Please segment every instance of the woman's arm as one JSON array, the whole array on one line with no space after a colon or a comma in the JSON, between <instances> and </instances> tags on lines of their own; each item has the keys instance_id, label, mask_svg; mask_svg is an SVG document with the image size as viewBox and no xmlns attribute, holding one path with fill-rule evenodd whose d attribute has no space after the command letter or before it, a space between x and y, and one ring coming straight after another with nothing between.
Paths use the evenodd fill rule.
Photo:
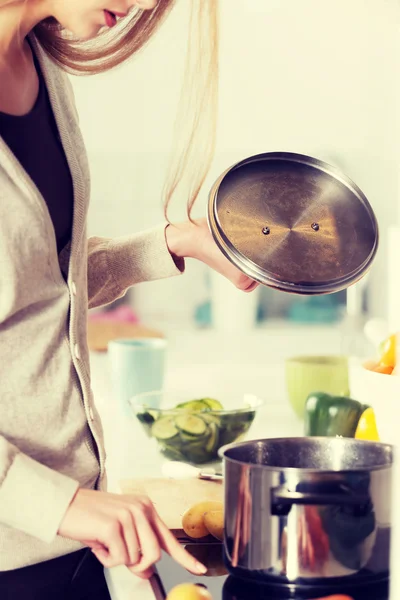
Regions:
<instances>
[{"instance_id":1,"label":"woman's arm","mask_svg":"<svg viewBox=\"0 0 400 600\"><path fill-rule=\"evenodd\" d=\"M78 482L43 465L22 452L4 437L0 435L0 523L19 530L44 542L49 543L56 537L60 524L78 488Z\"/></svg>"},{"instance_id":2,"label":"woman's arm","mask_svg":"<svg viewBox=\"0 0 400 600\"><path fill-rule=\"evenodd\" d=\"M88 285L89 307L92 308L110 303L124 295L129 287L141 282L160 279L180 274L184 271L185 258L195 258L220 273L228 279L238 288L244 291L252 291L257 285L229 262L219 250L212 238L204 218L194 223L189 222L164 226L123 238L116 239L90 238L88 242Z\"/></svg>"},{"instance_id":3,"label":"woman's arm","mask_svg":"<svg viewBox=\"0 0 400 600\"><path fill-rule=\"evenodd\" d=\"M96 237L88 238L88 291L89 309L108 304L123 296L130 287L138 283L160 279L180 274L184 271L184 260L172 256L166 241L166 224L159 227L127 237L112 239Z\"/></svg>"}]
</instances>

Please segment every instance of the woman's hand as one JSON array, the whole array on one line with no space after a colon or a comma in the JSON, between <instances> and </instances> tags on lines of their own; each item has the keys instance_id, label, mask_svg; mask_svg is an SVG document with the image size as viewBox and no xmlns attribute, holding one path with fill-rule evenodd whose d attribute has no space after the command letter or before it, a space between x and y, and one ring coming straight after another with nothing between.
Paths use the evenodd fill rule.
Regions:
<instances>
[{"instance_id":1,"label":"woman's hand","mask_svg":"<svg viewBox=\"0 0 400 600\"><path fill-rule=\"evenodd\" d=\"M179 259L186 258L194 258L206 264L232 282L237 288L246 292L250 292L256 288L258 284L245 275L228 260L218 248L210 232L209 228L205 219L201 219L194 222L195 223L188 222L176 225L172 224L167 227L166 232L167 245L172 255Z\"/></svg>"},{"instance_id":2,"label":"woman's hand","mask_svg":"<svg viewBox=\"0 0 400 600\"><path fill-rule=\"evenodd\" d=\"M91 490L79 489L69 507L58 531L58 535L78 541L90 547L100 562L108 568L124 564L135 574L143 578L149 578L152 574L152 565L160 559L162 549L166 552L186 569L195 574L204 574L207 568L195 560L178 542L157 514L149 498L145 496L132 496L111 494Z\"/></svg>"}]
</instances>

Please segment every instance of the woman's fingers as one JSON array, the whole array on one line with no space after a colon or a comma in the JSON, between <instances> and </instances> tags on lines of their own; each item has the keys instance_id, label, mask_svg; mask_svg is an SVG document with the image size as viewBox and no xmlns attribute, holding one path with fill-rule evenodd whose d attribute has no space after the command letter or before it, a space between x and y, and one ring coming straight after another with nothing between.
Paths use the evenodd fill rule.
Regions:
<instances>
[{"instance_id":1,"label":"woman's fingers","mask_svg":"<svg viewBox=\"0 0 400 600\"><path fill-rule=\"evenodd\" d=\"M248 287L244 288L244 290L243 291L247 293L251 292L259 286L259 283L255 281L249 280L249 284Z\"/></svg>"},{"instance_id":2,"label":"woman's fingers","mask_svg":"<svg viewBox=\"0 0 400 600\"><path fill-rule=\"evenodd\" d=\"M258 284L245 275L223 254L216 244L208 226L206 219L198 219L194 225L189 223L177 228L173 226L167 228L167 243L169 237L171 242L175 236L175 243L168 244L173 254L178 238L180 239L180 245L178 242L178 256L183 256L198 259L229 280L240 290L247 292L251 292L256 288ZM183 244L187 248L182 247L182 240Z\"/></svg>"},{"instance_id":3,"label":"woman's fingers","mask_svg":"<svg viewBox=\"0 0 400 600\"><path fill-rule=\"evenodd\" d=\"M149 578L153 572L152 565L160 560L162 548L174 559L189 571L195 574L205 574L206 568L195 560L178 542L158 516L149 498L144 496L119 496L91 490L82 489L77 492L59 529L59 534L84 543L91 548L96 557L105 567L110 568L120 565L126 565L135 574L143 578Z\"/></svg>"},{"instance_id":4,"label":"woman's fingers","mask_svg":"<svg viewBox=\"0 0 400 600\"><path fill-rule=\"evenodd\" d=\"M153 567L152 567L140 572L134 572L135 576L145 580L149 579L154 575L155 571Z\"/></svg>"},{"instance_id":5,"label":"woman's fingers","mask_svg":"<svg viewBox=\"0 0 400 600\"><path fill-rule=\"evenodd\" d=\"M92 541L88 540L82 540L82 543L89 547L90 549L95 550L99 550L101 549L106 550L106 549L102 543L95 540Z\"/></svg>"},{"instance_id":6,"label":"woman's fingers","mask_svg":"<svg viewBox=\"0 0 400 600\"><path fill-rule=\"evenodd\" d=\"M153 573L152 565L159 561L161 557L161 551L164 550L177 562L189 571L195 574L204 574L206 571L206 567L200 563L179 544L179 543L155 511L151 503L144 506L144 512L134 513L136 531L142 552L141 560L135 565L129 568L132 572L144 578L149 578Z\"/></svg>"},{"instance_id":7,"label":"woman's fingers","mask_svg":"<svg viewBox=\"0 0 400 600\"><path fill-rule=\"evenodd\" d=\"M122 526L124 539L129 559L128 566L139 564L142 556L142 551L132 514L130 508L125 507L120 509L119 520Z\"/></svg>"},{"instance_id":8,"label":"woman's fingers","mask_svg":"<svg viewBox=\"0 0 400 600\"><path fill-rule=\"evenodd\" d=\"M154 512L152 521L162 549L170 555L173 559L190 572L194 574L205 574L207 571L206 567L195 559L191 554L187 552L184 548L176 539L155 511Z\"/></svg>"},{"instance_id":9,"label":"woman's fingers","mask_svg":"<svg viewBox=\"0 0 400 600\"><path fill-rule=\"evenodd\" d=\"M104 548L93 550L94 554L106 568L111 568L123 564L128 564L129 560L129 555L124 536L122 524L116 519L111 519L104 524L104 532L102 537L105 541L104 544Z\"/></svg>"},{"instance_id":10,"label":"woman's fingers","mask_svg":"<svg viewBox=\"0 0 400 600\"><path fill-rule=\"evenodd\" d=\"M134 510L134 516L137 536L140 545L141 553L139 561L135 565L130 566L130 570L134 573L146 572L152 565L160 560L161 556L161 550L158 537L153 529L152 524L149 520L149 516L145 512Z\"/></svg>"}]
</instances>

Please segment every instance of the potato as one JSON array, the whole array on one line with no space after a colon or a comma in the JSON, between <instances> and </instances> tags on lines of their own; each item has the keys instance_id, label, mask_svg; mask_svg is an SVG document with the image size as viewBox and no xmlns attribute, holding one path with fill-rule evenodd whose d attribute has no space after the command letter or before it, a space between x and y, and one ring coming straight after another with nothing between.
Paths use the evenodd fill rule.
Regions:
<instances>
[{"instance_id":1,"label":"potato","mask_svg":"<svg viewBox=\"0 0 400 600\"><path fill-rule=\"evenodd\" d=\"M204 514L208 512L217 511L223 511L223 506L222 502L216 502L204 501L206 502L201 502L193 506L185 512L182 518L182 526L186 535L194 539L198 539L208 536L209 532L204 523Z\"/></svg>"},{"instance_id":2,"label":"potato","mask_svg":"<svg viewBox=\"0 0 400 600\"><path fill-rule=\"evenodd\" d=\"M166 600L212 600L212 597L209 591L203 587L197 584L191 583L187 583L185 584L181 584L173 588L169 593Z\"/></svg>"},{"instance_id":3,"label":"potato","mask_svg":"<svg viewBox=\"0 0 400 600\"><path fill-rule=\"evenodd\" d=\"M223 542L224 536L224 514L222 510L216 510L205 513L204 518L204 524L208 531L212 535L219 540Z\"/></svg>"}]
</instances>

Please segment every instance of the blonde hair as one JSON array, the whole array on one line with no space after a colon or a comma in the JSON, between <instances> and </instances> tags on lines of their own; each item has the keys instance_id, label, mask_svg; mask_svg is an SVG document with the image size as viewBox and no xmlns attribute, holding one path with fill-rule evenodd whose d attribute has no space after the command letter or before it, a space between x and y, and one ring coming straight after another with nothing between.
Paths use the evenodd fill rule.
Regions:
<instances>
[{"instance_id":1,"label":"blonde hair","mask_svg":"<svg viewBox=\"0 0 400 600\"><path fill-rule=\"evenodd\" d=\"M192 0L185 74L175 127L173 146L163 193L165 215L172 198L178 189L185 188L189 216L210 168L215 149L218 106L218 24L219 0ZM36 36L47 53L61 66L72 74L93 74L106 71L120 64L142 49L158 29L174 5L176 0L159 0L155 9L146 11L139 8L112 30L103 32L93 41L83 42L70 39L61 28L58 23L51 19L41 22L35 29Z\"/></svg>"}]
</instances>

